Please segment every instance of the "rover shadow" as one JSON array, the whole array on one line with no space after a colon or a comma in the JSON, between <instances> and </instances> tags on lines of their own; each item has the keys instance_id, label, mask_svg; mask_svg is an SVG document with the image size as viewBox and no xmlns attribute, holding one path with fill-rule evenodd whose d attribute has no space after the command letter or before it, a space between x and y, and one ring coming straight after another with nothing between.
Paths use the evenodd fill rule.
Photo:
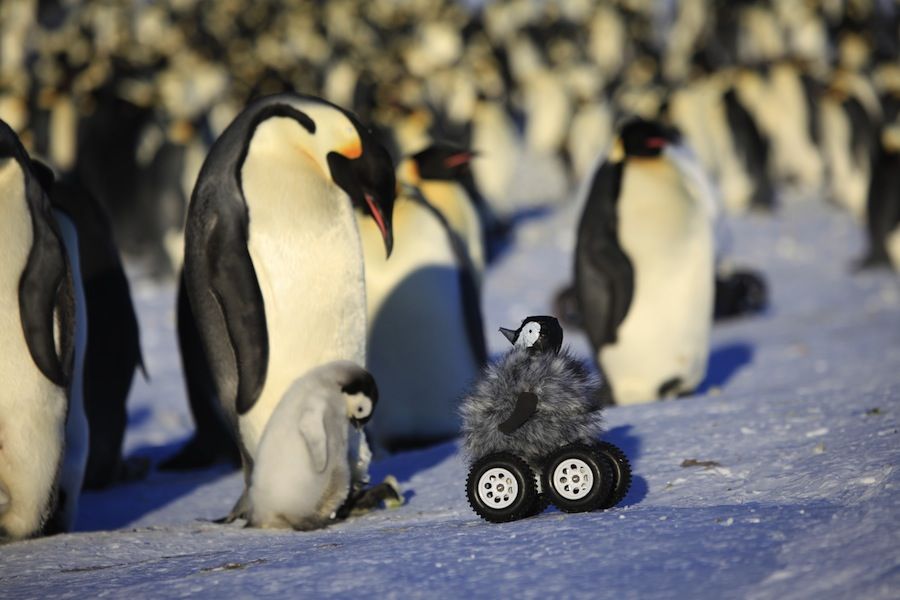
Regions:
<instances>
[{"instance_id":1,"label":"rover shadow","mask_svg":"<svg viewBox=\"0 0 900 600\"><path fill-rule=\"evenodd\" d=\"M632 466L632 479L629 491L625 498L616 506L623 507L638 504L645 498L648 492L647 480L634 470L637 459L641 456L642 444L641 439L632 432L633 425L622 425L611 429L602 436L602 440L614 444L624 452Z\"/></svg>"}]
</instances>

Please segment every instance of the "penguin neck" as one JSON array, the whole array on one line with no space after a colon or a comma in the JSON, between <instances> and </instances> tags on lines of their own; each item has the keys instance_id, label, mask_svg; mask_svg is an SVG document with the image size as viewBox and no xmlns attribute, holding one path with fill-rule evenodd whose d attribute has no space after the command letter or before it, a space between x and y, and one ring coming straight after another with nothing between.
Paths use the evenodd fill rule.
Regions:
<instances>
[{"instance_id":1,"label":"penguin neck","mask_svg":"<svg viewBox=\"0 0 900 600\"><path fill-rule=\"evenodd\" d=\"M269 155L270 160L282 155L287 161L293 158L303 159L307 164L307 168L312 168L318 171L320 176L326 179L331 180L325 154L319 151L316 138L295 120L288 117L270 117L256 126L248 151L248 159L251 152L260 155Z\"/></svg>"}]
</instances>

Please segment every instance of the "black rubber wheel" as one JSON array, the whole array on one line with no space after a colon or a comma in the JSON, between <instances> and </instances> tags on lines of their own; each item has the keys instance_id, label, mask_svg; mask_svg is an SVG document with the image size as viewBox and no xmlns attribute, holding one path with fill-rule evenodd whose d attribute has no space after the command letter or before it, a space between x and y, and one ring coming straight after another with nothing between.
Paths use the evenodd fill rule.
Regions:
<instances>
[{"instance_id":1,"label":"black rubber wheel","mask_svg":"<svg viewBox=\"0 0 900 600\"><path fill-rule=\"evenodd\" d=\"M542 484L544 491L550 499L560 510L571 513L592 511L604 506L611 493L613 484L613 470L609 459L594 447L579 443L566 446L551 454L545 463L542 475Z\"/></svg>"},{"instance_id":2,"label":"black rubber wheel","mask_svg":"<svg viewBox=\"0 0 900 600\"><path fill-rule=\"evenodd\" d=\"M598 442L596 446L597 450L609 460L612 468L613 480L611 490L606 502L600 507L605 509L615 506L627 495L631 485L631 469L630 464L625 454L616 446L608 442Z\"/></svg>"},{"instance_id":3,"label":"black rubber wheel","mask_svg":"<svg viewBox=\"0 0 900 600\"><path fill-rule=\"evenodd\" d=\"M532 469L521 459L510 453L502 452L487 455L478 461L470 468L466 484L468 502L474 511L484 520L495 523L514 521L536 514L540 501L537 490L536 480Z\"/></svg>"}]
</instances>

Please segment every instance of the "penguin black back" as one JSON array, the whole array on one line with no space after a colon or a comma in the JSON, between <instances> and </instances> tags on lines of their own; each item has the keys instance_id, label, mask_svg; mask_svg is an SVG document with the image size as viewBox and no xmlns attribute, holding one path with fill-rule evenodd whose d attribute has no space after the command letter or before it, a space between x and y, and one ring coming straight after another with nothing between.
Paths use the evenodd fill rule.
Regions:
<instances>
[{"instance_id":1,"label":"penguin black back","mask_svg":"<svg viewBox=\"0 0 900 600\"><path fill-rule=\"evenodd\" d=\"M121 453L127 421L126 403L135 370L143 367L138 325L127 278L123 270L108 218L102 208L88 192L76 182L59 179L52 184L50 195L52 205L71 217L77 229L79 251L88 318L88 342L84 368L84 387L85 409L89 424L90 446L84 484L87 489L103 487L128 474L122 470Z\"/></svg>"},{"instance_id":2,"label":"penguin black back","mask_svg":"<svg viewBox=\"0 0 900 600\"><path fill-rule=\"evenodd\" d=\"M617 202L620 190L624 163L605 162L595 174L578 228L574 275L576 296L585 329L595 348L616 341L616 330L625 318L634 295L634 274L632 265L619 242L617 230Z\"/></svg>"}]
</instances>

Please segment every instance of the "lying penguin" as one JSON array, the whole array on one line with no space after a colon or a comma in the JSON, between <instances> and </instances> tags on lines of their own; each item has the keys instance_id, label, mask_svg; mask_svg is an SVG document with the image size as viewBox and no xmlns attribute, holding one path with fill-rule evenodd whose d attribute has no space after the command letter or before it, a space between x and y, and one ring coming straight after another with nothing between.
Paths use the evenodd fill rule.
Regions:
<instances>
[{"instance_id":1,"label":"lying penguin","mask_svg":"<svg viewBox=\"0 0 900 600\"><path fill-rule=\"evenodd\" d=\"M266 528L292 528L296 530L309 530L323 527L357 510L371 509L383 502L389 505L403 503L395 480L389 477L385 482L367 489L371 456L362 428L370 419L378 399L377 387L371 374L350 361L335 361L313 369L293 383L276 407L261 437L249 491L250 504L248 525Z\"/></svg>"}]
</instances>

